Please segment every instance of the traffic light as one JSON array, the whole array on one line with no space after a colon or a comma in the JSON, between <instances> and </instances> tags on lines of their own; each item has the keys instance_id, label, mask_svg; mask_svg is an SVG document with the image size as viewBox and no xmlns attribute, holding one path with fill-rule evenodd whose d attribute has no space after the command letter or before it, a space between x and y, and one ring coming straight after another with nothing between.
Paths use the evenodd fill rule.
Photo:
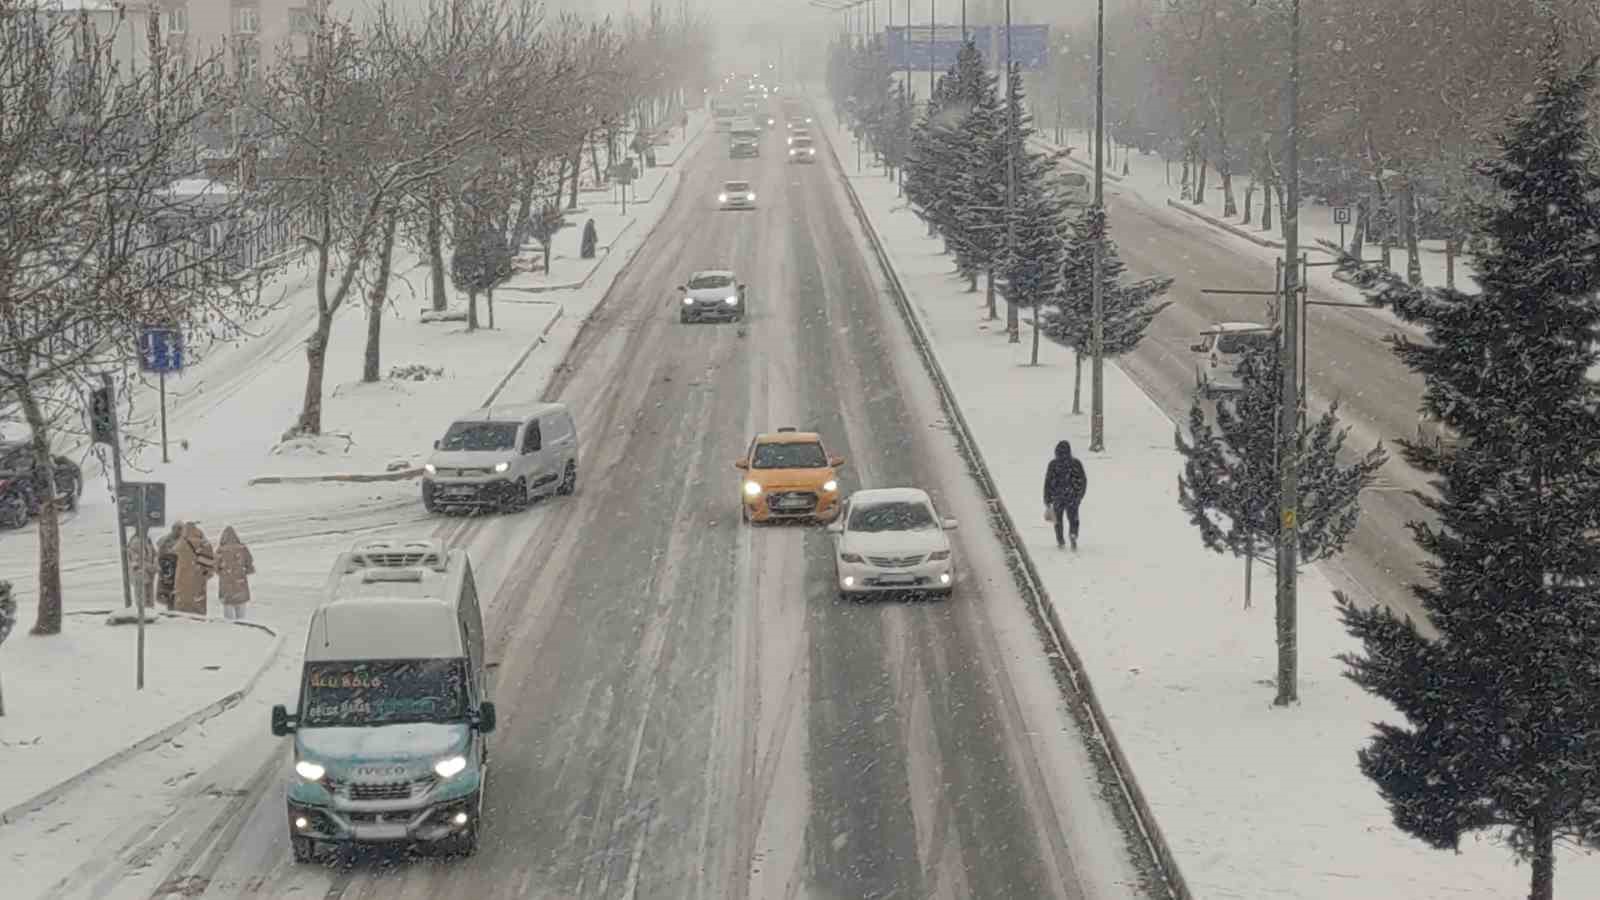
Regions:
<instances>
[{"instance_id":1,"label":"traffic light","mask_svg":"<svg viewBox=\"0 0 1600 900\"><path fill-rule=\"evenodd\" d=\"M115 445L117 428L111 389L108 385L92 390L90 398L90 416L91 436L92 442Z\"/></svg>"}]
</instances>

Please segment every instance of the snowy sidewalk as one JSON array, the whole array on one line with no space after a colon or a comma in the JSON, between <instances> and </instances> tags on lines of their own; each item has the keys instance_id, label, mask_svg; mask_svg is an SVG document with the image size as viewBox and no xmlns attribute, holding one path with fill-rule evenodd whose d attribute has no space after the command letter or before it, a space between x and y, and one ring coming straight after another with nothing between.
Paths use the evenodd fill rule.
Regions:
<instances>
[{"instance_id":1,"label":"snowy sidewalk","mask_svg":"<svg viewBox=\"0 0 1600 900\"><path fill-rule=\"evenodd\" d=\"M156 746L193 724L221 712L243 697L273 660L282 644L277 634L266 628L167 614L146 627L146 689L135 689L136 626L108 626L103 614L68 615L61 636L44 639L15 634L0 657L0 682L4 688L6 713L0 725L0 822L5 822L43 804L65 788L136 751Z\"/></svg>"},{"instance_id":2,"label":"snowy sidewalk","mask_svg":"<svg viewBox=\"0 0 1600 900\"><path fill-rule=\"evenodd\" d=\"M1003 321L984 322L980 295L969 294L889 179L847 168L845 177L862 201L928 333L997 486L1049 593L1193 897L1222 898L1502 898L1526 893L1526 875L1509 852L1488 839L1465 844L1461 856L1431 850L1393 827L1386 804L1356 767L1356 751L1370 739L1374 721L1400 722L1399 714L1347 681L1335 656L1358 648L1338 624L1327 580L1313 567L1300 577L1300 706L1272 708L1275 665L1274 619L1269 587L1257 589L1254 609L1243 609L1243 564L1207 552L1176 501L1181 460L1173 445L1174 423L1113 364L1105 367L1106 453L1089 453L1089 416L1071 416L1072 353L1045 340L1038 367L1028 365L1031 334L1025 324L1021 344L1007 344ZM1079 552L1058 550L1042 515L1041 484L1053 446L1068 438L1087 468L1089 483ZM1559 862L1565 897L1600 893L1600 860L1566 851ZM853 152L849 139L835 128L829 134L841 158ZM1258 569L1258 586L1271 575Z\"/></svg>"}]
</instances>

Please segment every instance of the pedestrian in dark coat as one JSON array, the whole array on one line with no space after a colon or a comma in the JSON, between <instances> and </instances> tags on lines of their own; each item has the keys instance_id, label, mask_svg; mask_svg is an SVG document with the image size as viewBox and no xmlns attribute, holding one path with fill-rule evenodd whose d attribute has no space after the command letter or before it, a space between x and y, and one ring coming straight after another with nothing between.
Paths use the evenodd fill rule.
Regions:
<instances>
[{"instance_id":1,"label":"pedestrian in dark coat","mask_svg":"<svg viewBox=\"0 0 1600 900\"><path fill-rule=\"evenodd\" d=\"M167 535L163 536L157 546L157 567L158 577L157 602L171 610L173 606L176 591L177 561L177 545L183 535L183 521L175 521Z\"/></svg>"},{"instance_id":2,"label":"pedestrian in dark coat","mask_svg":"<svg viewBox=\"0 0 1600 900\"><path fill-rule=\"evenodd\" d=\"M1044 480L1043 497L1047 518L1053 522L1058 547L1064 547L1066 542L1063 538L1063 517L1070 527L1068 533L1073 549L1076 549L1080 522L1080 505L1086 493L1087 485L1086 473L1081 461L1073 456L1070 441L1062 440L1057 443L1054 458L1048 463Z\"/></svg>"}]
</instances>

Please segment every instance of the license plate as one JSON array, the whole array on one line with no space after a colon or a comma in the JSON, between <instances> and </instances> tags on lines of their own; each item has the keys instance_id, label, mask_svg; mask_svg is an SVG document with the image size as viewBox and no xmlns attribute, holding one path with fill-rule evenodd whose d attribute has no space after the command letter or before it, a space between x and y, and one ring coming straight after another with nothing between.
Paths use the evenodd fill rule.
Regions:
<instances>
[{"instance_id":1,"label":"license plate","mask_svg":"<svg viewBox=\"0 0 1600 900\"><path fill-rule=\"evenodd\" d=\"M878 583L884 585L912 585L916 583L915 576L894 575L896 576L881 576L877 578Z\"/></svg>"},{"instance_id":2,"label":"license plate","mask_svg":"<svg viewBox=\"0 0 1600 900\"><path fill-rule=\"evenodd\" d=\"M810 505L810 501L803 498L786 498L778 502L777 505L783 508L803 508Z\"/></svg>"},{"instance_id":3,"label":"license plate","mask_svg":"<svg viewBox=\"0 0 1600 900\"><path fill-rule=\"evenodd\" d=\"M474 488L466 487L451 487L443 490L443 496L452 497L463 497L472 496L475 492Z\"/></svg>"},{"instance_id":4,"label":"license plate","mask_svg":"<svg viewBox=\"0 0 1600 900\"><path fill-rule=\"evenodd\" d=\"M406 824L364 824L356 826L355 831L356 837L363 840L378 841L399 841L408 838Z\"/></svg>"}]
</instances>

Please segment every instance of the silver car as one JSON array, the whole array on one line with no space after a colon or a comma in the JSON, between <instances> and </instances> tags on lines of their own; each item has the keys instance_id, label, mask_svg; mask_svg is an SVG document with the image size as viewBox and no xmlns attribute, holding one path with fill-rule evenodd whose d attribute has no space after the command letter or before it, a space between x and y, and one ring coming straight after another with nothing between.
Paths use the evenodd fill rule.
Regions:
<instances>
[{"instance_id":1,"label":"silver car","mask_svg":"<svg viewBox=\"0 0 1600 900\"><path fill-rule=\"evenodd\" d=\"M719 208L723 210L737 209L754 210L756 205L756 195L749 181L726 181L723 186L718 196Z\"/></svg>"},{"instance_id":2,"label":"silver car","mask_svg":"<svg viewBox=\"0 0 1600 900\"><path fill-rule=\"evenodd\" d=\"M685 324L709 319L720 320L744 321L746 313L746 285L738 283L736 276L731 270L709 270L692 273L687 284L678 286L681 294L680 322Z\"/></svg>"}]
</instances>

